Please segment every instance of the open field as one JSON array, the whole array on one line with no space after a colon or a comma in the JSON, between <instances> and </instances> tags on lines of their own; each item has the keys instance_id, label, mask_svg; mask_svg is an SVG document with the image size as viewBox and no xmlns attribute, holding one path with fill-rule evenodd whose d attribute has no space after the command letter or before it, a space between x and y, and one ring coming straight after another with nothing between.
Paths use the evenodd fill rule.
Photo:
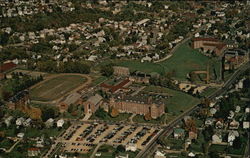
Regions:
<instances>
[{"instance_id":1,"label":"open field","mask_svg":"<svg viewBox=\"0 0 250 158\"><path fill-rule=\"evenodd\" d=\"M220 69L220 62L203 55L197 50L192 49L188 44L188 42L187 42L183 44L174 52L172 57L161 62L157 63L152 63L148 62L142 63L139 61L114 61L114 63L120 66L124 66L130 68L131 71L137 70L149 73L154 72L156 72L160 74L165 74L166 72L170 72L174 70L176 73L174 77L175 79L180 80L186 80L187 74L192 71L199 70L206 70L208 63L209 65L210 72L212 75L210 76L214 79L215 78L214 71L215 70L217 77L219 77Z\"/></svg>"},{"instance_id":2,"label":"open field","mask_svg":"<svg viewBox=\"0 0 250 158\"><path fill-rule=\"evenodd\" d=\"M165 101L167 108L168 113L172 113L175 115L177 115L187 110L198 103L199 103L199 99L196 98L192 96L185 93L179 91L173 90L167 88L163 88L158 86L149 86L145 88L144 91L160 93L166 93L172 97L169 98L165 100Z\"/></svg>"},{"instance_id":3,"label":"open field","mask_svg":"<svg viewBox=\"0 0 250 158\"><path fill-rule=\"evenodd\" d=\"M206 97L214 93L217 89L217 88L210 87L206 89L200 94L202 97Z\"/></svg>"},{"instance_id":4,"label":"open field","mask_svg":"<svg viewBox=\"0 0 250 158\"><path fill-rule=\"evenodd\" d=\"M127 61L121 61L116 63L120 66L128 67L130 70L130 72L132 72L136 70L142 71L147 73L156 72L160 74L164 74L164 67L159 64L148 62L141 63L140 61L129 61L125 60Z\"/></svg>"},{"instance_id":5,"label":"open field","mask_svg":"<svg viewBox=\"0 0 250 158\"><path fill-rule=\"evenodd\" d=\"M42 82L36 86L32 87L30 91L31 99L35 100L44 101L51 101L59 98L64 95L73 90L82 84L86 82L86 78L80 75L75 74L77 75L69 74L71 75L60 75L56 77L50 79L43 82Z\"/></svg>"},{"instance_id":6,"label":"open field","mask_svg":"<svg viewBox=\"0 0 250 158\"><path fill-rule=\"evenodd\" d=\"M166 72L168 72L174 70L176 71L176 79L183 80L185 80L188 73L195 70L206 70L207 64L210 64L210 71L212 72L211 68L213 67L217 70L216 73L219 73L217 69L220 68L217 66L221 65L218 63L220 62L214 61L208 57L207 57L203 55L197 50L192 49L188 44L188 42L187 42L183 44L174 52L172 57L164 61L159 63L160 64L164 67Z\"/></svg>"}]
</instances>

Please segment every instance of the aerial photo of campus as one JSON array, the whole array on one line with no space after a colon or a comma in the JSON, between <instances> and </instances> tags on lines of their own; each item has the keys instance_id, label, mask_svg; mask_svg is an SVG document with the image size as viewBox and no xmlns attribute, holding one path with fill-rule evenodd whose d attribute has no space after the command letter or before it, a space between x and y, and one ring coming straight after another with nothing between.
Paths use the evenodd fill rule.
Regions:
<instances>
[{"instance_id":1,"label":"aerial photo of campus","mask_svg":"<svg viewBox=\"0 0 250 158\"><path fill-rule=\"evenodd\" d=\"M0 0L0 158L250 158L250 15L250 0L237 1L233 0L76 0Z\"/></svg>"}]
</instances>

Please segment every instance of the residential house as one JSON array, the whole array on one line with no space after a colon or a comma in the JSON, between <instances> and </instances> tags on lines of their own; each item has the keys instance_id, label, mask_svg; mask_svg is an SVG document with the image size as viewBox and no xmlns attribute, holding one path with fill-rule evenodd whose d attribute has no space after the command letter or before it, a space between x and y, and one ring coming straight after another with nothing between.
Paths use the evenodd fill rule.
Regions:
<instances>
[{"instance_id":1,"label":"residential house","mask_svg":"<svg viewBox=\"0 0 250 158\"><path fill-rule=\"evenodd\" d=\"M238 129L239 128L239 124L240 124L238 121L234 120L230 122L229 125L229 129Z\"/></svg>"},{"instance_id":2,"label":"residential house","mask_svg":"<svg viewBox=\"0 0 250 158\"><path fill-rule=\"evenodd\" d=\"M245 108L245 113L250 113L250 108L248 107Z\"/></svg>"},{"instance_id":3,"label":"residential house","mask_svg":"<svg viewBox=\"0 0 250 158\"><path fill-rule=\"evenodd\" d=\"M215 120L212 118L206 118L205 123L206 126L214 125L213 124Z\"/></svg>"},{"instance_id":4,"label":"residential house","mask_svg":"<svg viewBox=\"0 0 250 158\"><path fill-rule=\"evenodd\" d=\"M64 123L65 123L63 119L61 119L57 121L57 126L58 128L63 127Z\"/></svg>"},{"instance_id":5,"label":"residential house","mask_svg":"<svg viewBox=\"0 0 250 158\"><path fill-rule=\"evenodd\" d=\"M185 130L181 128L174 128L173 132L174 134L174 138L179 139L180 138L184 138L185 134Z\"/></svg>"},{"instance_id":6,"label":"residential house","mask_svg":"<svg viewBox=\"0 0 250 158\"><path fill-rule=\"evenodd\" d=\"M189 131L189 135L188 138L192 140L195 139L197 139L198 136L197 131Z\"/></svg>"},{"instance_id":7,"label":"residential house","mask_svg":"<svg viewBox=\"0 0 250 158\"><path fill-rule=\"evenodd\" d=\"M228 136L228 142L230 146L232 146L234 141L236 138L237 137L239 137L239 135L238 131L232 130L233 131L229 131Z\"/></svg>"},{"instance_id":8,"label":"residential house","mask_svg":"<svg viewBox=\"0 0 250 158\"><path fill-rule=\"evenodd\" d=\"M222 120L218 120L215 125L215 126L217 129L221 129L225 126L224 125Z\"/></svg>"},{"instance_id":9,"label":"residential house","mask_svg":"<svg viewBox=\"0 0 250 158\"><path fill-rule=\"evenodd\" d=\"M98 94L95 94L95 96L91 96L87 101L83 103L84 107L84 111L86 114L89 113L95 113L98 108L99 108L102 103L103 98Z\"/></svg>"},{"instance_id":10,"label":"residential house","mask_svg":"<svg viewBox=\"0 0 250 158\"><path fill-rule=\"evenodd\" d=\"M235 113L239 113L241 109L240 106L236 106Z\"/></svg>"},{"instance_id":11,"label":"residential house","mask_svg":"<svg viewBox=\"0 0 250 158\"><path fill-rule=\"evenodd\" d=\"M21 117L16 120L16 125L19 126L23 125L23 124L25 120L23 117Z\"/></svg>"},{"instance_id":12,"label":"residential house","mask_svg":"<svg viewBox=\"0 0 250 158\"><path fill-rule=\"evenodd\" d=\"M244 121L243 124L243 129L249 129L250 127L250 122L248 121Z\"/></svg>"},{"instance_id":13,"label":"residential house","mask_svg":"<svg viewBox=\"0 0 250 158\"><path fill-rule=\"evenodd\" d=\"M23 124L25 127L29 127L31 123L32 119L31 121L31 118L26 119L23 123Z\"/></svg>"},{"instance_id":14,"label":"residential house","mask_svg":"<svg viewBox=\"0 0 250 158\"><path fill-rule=\"evenodd\" d=\"M197 155L195 153L191 152L189 154L188 152L188 157L195 157Z\"/></svg>"},{"instance_id":15,"label":"residential house","mask_svg":"<svg viewBox=\"0 0 250 158\"><path fill-rule=\"evenodd\" d=\"M114 158L129 158L129 155L124 153L120 153L119 155Z\"/></svg>"},{"instance_id":16,"label":"residential house","mask_svg":"<svg viewBox=\"0 0 250 158\"><path fill-rule=\"evenodd\" d=\"M23 138L24 137L24 133L18 133L17 136L19 138Z\"/></svg>"},{"instance_id":17,"label":"residential house","mask_svg":"<svg viewBox=\"0 0 250 158\"><path fill-rule=\"evenodd\" d=\"M50 118L51 119L48 119L45 123L46 128L50 128L53 127L54 123L54 119Z\"/></svg>"},{"instance_id":18,"label":"residential house","mask_svg":"<svg viewBox=\"0 0 250 158\"><path fill-rule=\"evenodd\" d=\"M228 119L233 119L233 118L235 115L233 111L229 111L229 114Z\"/></svg>"},{"instance_id":19,"label":"residential house","mask_svg":"<svg viewBox=\"0 0 250 158\"><path fill-rule=\"evenodd\" d=\"M217 111L215 108L212 108L209 110L211 115L213 116Z\"/></svg>"},{"instance_id":20,"label":"residential house","mask_svg":"<svg viewBox=\"0 0 250 158\"><path fill-rule=\"evenodd\" d=\"M164 153L159 151L158 149L155 153L154 158L166 158L166 157Z\"/></svg>"},{"instance_id":21,"label":"residential house","mask_svg":"<svg viewBox=\"0 0 250 158\"><path fill-rule=\"evenodd\" d=\"M9 116L6 120L5 118L4 124L5 123L8 128L11 124L12 119L13 121L13 116Z\"/></svg>"},{"instance_id":22,"label":"residential house","mask_svg":"<svg viewBox=\"0 0 250 158\"><path fill-rule=\"evenodd\" d=\"M132 143L128 143L125 147L126 152L127 151L130 151L135 152L137 149L137 145Z\"/></svg>"},{"instance_id":23,"label":"residential house","mask_svg":"<svg viewBox=\"0 0 250 158\"><path fill-rule=\"evenodd\" d=\"M217 144L222 143L222 137L221 133L217 133L213 135L212 138L212 142L213 144Z\"/></svg>"},{"instance_id":24,"label":"residential house","mask_svg":"<svg viewBox=\"0 0 250 158\"><path fill-rule=\"evenodd\" d=\"M40 149L38 148L28 148L28 156L31 157L37 157L40 153Z\"/></svg>"}]
</instances>

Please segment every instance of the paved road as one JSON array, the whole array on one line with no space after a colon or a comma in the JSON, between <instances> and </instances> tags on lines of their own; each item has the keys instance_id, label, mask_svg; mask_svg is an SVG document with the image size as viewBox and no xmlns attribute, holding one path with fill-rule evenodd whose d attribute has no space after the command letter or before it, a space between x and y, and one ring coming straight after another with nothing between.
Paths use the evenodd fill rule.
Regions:
<instances>
[{"instance_id":1,"label":"paved road","mask_svg":"<svg viewBox=\"0 0 250 158\"><path fill-rule=\"evenodd\" d=\"M153 153L155 152L151 150L157 145L157 140L163 135L167 137L171 134L173 129L184 117L185 116L189 115L200 108L196 104L194 107L180 115L180 116L171 122L165 127L163 131L158 134L155 138L151 140L145 148L139 152L136 158L145 158L151 154L149 153ZM230 79L226 81L222 87L209 96L208 97L208 98L213 99L218 96L222 95L227 92L227 91L230 87L235 81L239 75L240 75L248 69L250 68L250 63L248 63L242 66L237 70L234 73L230 78Z\"/></svg>"}]
</instances>

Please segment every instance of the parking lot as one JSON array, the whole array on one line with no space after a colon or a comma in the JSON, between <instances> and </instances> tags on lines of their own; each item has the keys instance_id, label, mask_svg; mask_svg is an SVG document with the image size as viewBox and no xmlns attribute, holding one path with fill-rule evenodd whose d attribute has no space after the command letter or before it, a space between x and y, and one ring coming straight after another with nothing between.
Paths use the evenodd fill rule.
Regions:
<instances>
[{"instance_id":1,"label":"parking lot","mask_svg":"<svg viewBox=\"0 0 250 158\"><path fill-rule=\"evenodd\" d=\"M160 131L160 128L154 127L130 125L116 124L94 123L80 123L76 125L72 125L62 137L61 141L64 145L64 151L68 152L72 152L87 153L95 146L99 143L105 143L105 144L117 146L117 145L136 144L138 149L143 149L147 144L153 137L155 135Z\"/></svg>"}]
</instances>

